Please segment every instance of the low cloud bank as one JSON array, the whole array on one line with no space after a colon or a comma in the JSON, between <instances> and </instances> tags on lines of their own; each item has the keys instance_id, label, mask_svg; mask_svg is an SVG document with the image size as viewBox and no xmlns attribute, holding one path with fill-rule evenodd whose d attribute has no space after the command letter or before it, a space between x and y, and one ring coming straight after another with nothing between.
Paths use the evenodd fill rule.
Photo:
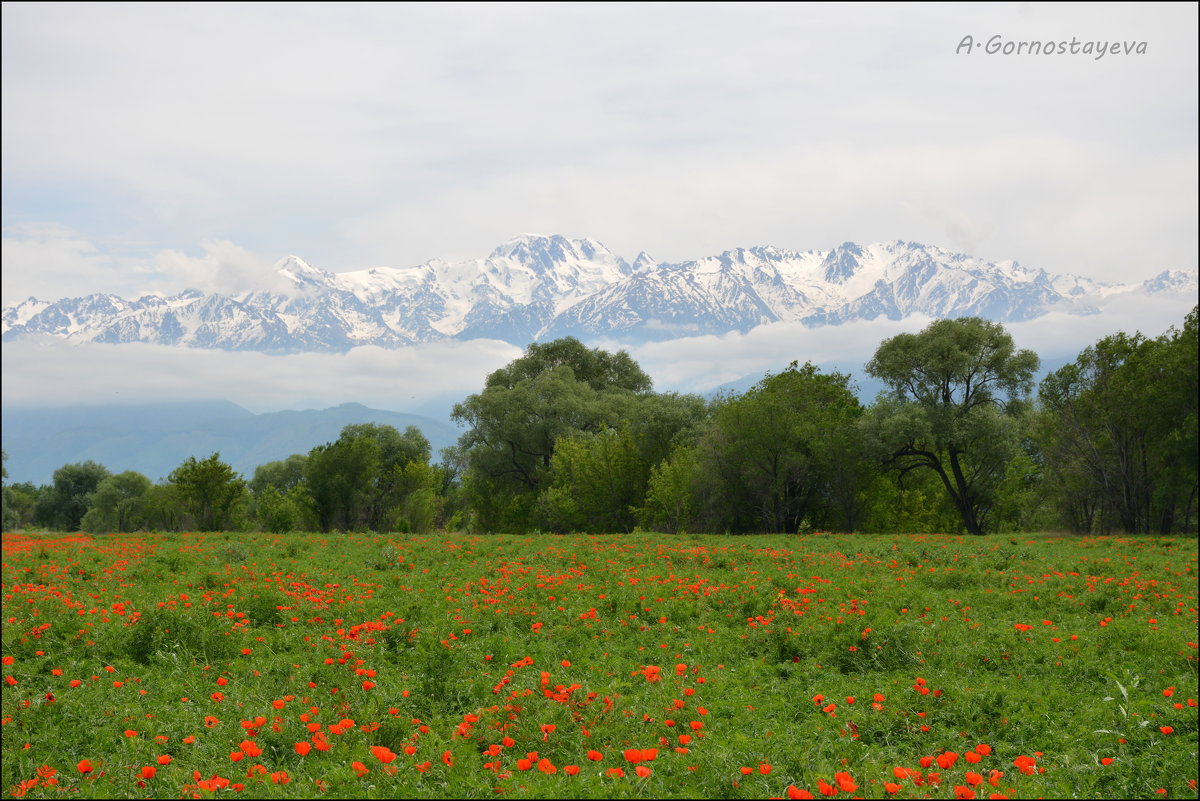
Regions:
<instances>
[{"instance_id":1,"label":"low cloud bank","mask_svg":"<svg viewBox=\"0 0 1200 801\"><path fill-rule=\"evenodd\" d=\"M44 406L210 399L230 400L254 412L326 407L354 401L375 408L429 414L446 413L451 403L481 389L487 374L520 356L523 349L495 340L450 341L393 350L367 346L342 354L297 354L284 356L168 347L144 344L106 345L90 343L71 345L44 338L4 343L2 370L4 405ZM857 373L883 340L902 332L918 332L932 320L915 316L899 321L880 319L811 329L795 322L764 325L745 333L699 336L627 346L609 340L593 343L612 351L624 347L654 380L659 391L703 392L747 376L783 370L792 361L837 365ZM1032 349L1048 361L1071 359L1083 348L1119 330L1154 337L1182 323L1195 298L1127 297L1088 317L1057 313L1006 326L1020 347Z\"/></svg>"}]
</instances>

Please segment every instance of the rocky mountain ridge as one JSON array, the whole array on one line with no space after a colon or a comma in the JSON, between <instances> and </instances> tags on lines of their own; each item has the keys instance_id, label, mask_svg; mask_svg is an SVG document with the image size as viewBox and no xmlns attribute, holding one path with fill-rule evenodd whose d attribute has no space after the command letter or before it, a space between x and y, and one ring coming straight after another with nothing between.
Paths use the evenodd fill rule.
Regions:
<instances>
[{"instance_id":1,"label":"rocky mountain ridge","mask_svg":"<svg viewBox=\"0 0 1200 801\"><path fill-rule=\"evenodd\" d=\"M345 351L362 344L393 348L447 339L495 338L517 345L569 335L634 343L701 334L719 334L782 321L799 321L808 325L835 325L859 319L902 319L915 313L933 317L979 316L1002 322L1030 319L1055 310L1084 315L1096 311L1096 303L1120 294L1196 293L1196 273L1168 270L1142 283L1114 284L1027 268L1014 261L993 263L937 247L902 241L863 245L848 242L827 251L793 251L770 247L741 248L682 263L659 263L643 252L629 263L595 240L526 234L510 239L486 257L452 263L436 259L408 268L382 267L332 274L291 255L274 266L288 288L226 295L192 289L170 296L151 294L130 300L106 293L49 301L32 298L3 310L3 340L43 335L73 342L127 343L142 342L202 348L272 352Z\"/></svg>"}]
</instances>

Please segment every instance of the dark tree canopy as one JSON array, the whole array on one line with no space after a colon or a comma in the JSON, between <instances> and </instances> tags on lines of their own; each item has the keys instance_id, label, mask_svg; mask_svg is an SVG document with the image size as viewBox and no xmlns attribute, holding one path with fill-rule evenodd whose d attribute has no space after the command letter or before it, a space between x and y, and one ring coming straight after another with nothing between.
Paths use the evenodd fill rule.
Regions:
<instances>
[{"instance_id":1,"label":"dark tree canopy","mask_svg":"<svg viewBox=\"0 0 1200 801\"><path fill-rule=\"evenodd\" d=\"M100 483L110 475L110 470L97 463L89 460L81 463L64 465L53 473L53 486L39 496L34 509L34 518L37 523L57 530L78 531L83 518L92 503L92 497Z\"/></svg>"},{"instance_id":2,"label":"dark tree canopy","mask_svg":"<svg viewBox=\"0 0 1200 801\"><path fill-rule=\"evenodd\" d=\"M530 345L523 356L488 377L483 391L455 405L453 417L470 428L459 440L469 466L468 482L475 499L481 526L487 530L529 528L535 499L547 480L557 441L565 437L602 432L614 428L651 389L651 380L624 351L612 355L599 349L589 350L576 339L568 338Z\"/></svg>"},{"instance_id":3,"label":"dark tree canopy","mask_svg":"<svg viewBox=\"0 0 1200 801\"><path fill-rule=\"evenodd\" d=\"M1157 340L1123 333L1112 334L1084 350L1076 360L1045 377L1038 392L1043 407L1039 435L1048 465L1048 480L1067 524L1078 532L1106 532L1118 527L1128 533L1169 532L1181 528L1188 530L1197 495L1197 309L1191 310L1182 330L1173 328Z\"/></svg>"},{"instance_id":4,"label":"dark tree canopy","mask_svg":"<svg viewBox=\"0 0 1200 801\"><path fill-rule=\"evenodd\" d=\"M587 384L594 391L622 389L638 393L649 392L652 386L651 380L625 351L610 353L598 348L589 349L572 336L545 343L534 343L528 346L524 355L505 367L491 373L486 380L485 389L494 388L513 389L522 381L532 380L561 366L570 367L574 380Z\"/></svg>"},{"instance_id":5,"label":"dark tree canopy","mask_svg":"<svg viewBox=\"0 0 1200 801\"><path fill-rule=\"evenodd\" d=\"M868 373L887 384L891 397L874 408L874 431L890 464L903 473L919 468L935 471L955 505L969 534L982 534L996 488L1017 445L1017 434L1012 421L1023 412L1040 359L1030 350L1018 350L1003 325L976 318L935 321L918 334L902 334L883 342L866 368Z\"/></svg>"},{"instance_id":6,"label":"dark tree canopy","mask_svg":"<svg viewBox=\"0 0 1200 801\"><path fill-rule=\"evenodd\" d=\"M244 480L227 464L220 460L220 454L215 452L205 459L200 460L190 457L170 474L168 481L176 487L186 509L200 530L209 531L226 530L232 527L237 506L242 499L246 486Z\"/></svg>"}]
</instances>

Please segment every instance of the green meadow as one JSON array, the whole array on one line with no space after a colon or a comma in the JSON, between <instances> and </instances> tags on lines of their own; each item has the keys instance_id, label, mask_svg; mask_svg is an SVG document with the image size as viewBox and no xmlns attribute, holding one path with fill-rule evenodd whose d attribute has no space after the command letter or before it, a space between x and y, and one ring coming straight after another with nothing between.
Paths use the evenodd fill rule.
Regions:
<instances>
[{"instance_id":1,"label":"green meadow","mask_svg":"<svg viewBox=\"0 0 1200 801\"><path fill-rule=\"evenodd\" d=\"M1190 538L924 535L696 536L684 535L530 536L143 533L105 535L3 535L3 790L13 797L578 798L635 797L722 798L1197 798L1197 543Z\"/></svg>"}]
</instances>

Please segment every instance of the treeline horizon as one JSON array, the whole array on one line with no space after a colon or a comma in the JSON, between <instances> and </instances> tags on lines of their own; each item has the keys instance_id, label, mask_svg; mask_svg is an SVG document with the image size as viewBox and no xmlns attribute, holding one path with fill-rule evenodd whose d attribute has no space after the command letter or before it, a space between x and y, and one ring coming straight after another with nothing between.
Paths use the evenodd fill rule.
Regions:
<instances>
[{"instance_id":1,"label":"treeline horizon","mask_svg":"<svg viewBox=\"0 0 1200 801\"><path fill-rule=\"evenodd\" d=\"M157 484L134 470L116 474L91 460L62 466L46 486L25 482L3 486L3 528L101 533L146 530L477 532L621 533L638 529L677 533L929 532L978 534L1053 530L1089 534L1193 533L1197 526L1197 309L1157 339L1121 332L1103 338L1034 386L1038 355L1016 347L1003 325L975 318L937 320L918 334L901 334L881 342L865 371L887 389L865 406L855 395L851 376L796 361L744 392L713 397L653 391L650 379L627 353L590 349L572 337L530 345L521 357L489 375L482 390L455 405L453 418L468 429L434 464L429 442L418 428L367 423L347 425L336 440L258 467L248 481L215 454L189 458Z\"/></svg>"}]
</instances>

